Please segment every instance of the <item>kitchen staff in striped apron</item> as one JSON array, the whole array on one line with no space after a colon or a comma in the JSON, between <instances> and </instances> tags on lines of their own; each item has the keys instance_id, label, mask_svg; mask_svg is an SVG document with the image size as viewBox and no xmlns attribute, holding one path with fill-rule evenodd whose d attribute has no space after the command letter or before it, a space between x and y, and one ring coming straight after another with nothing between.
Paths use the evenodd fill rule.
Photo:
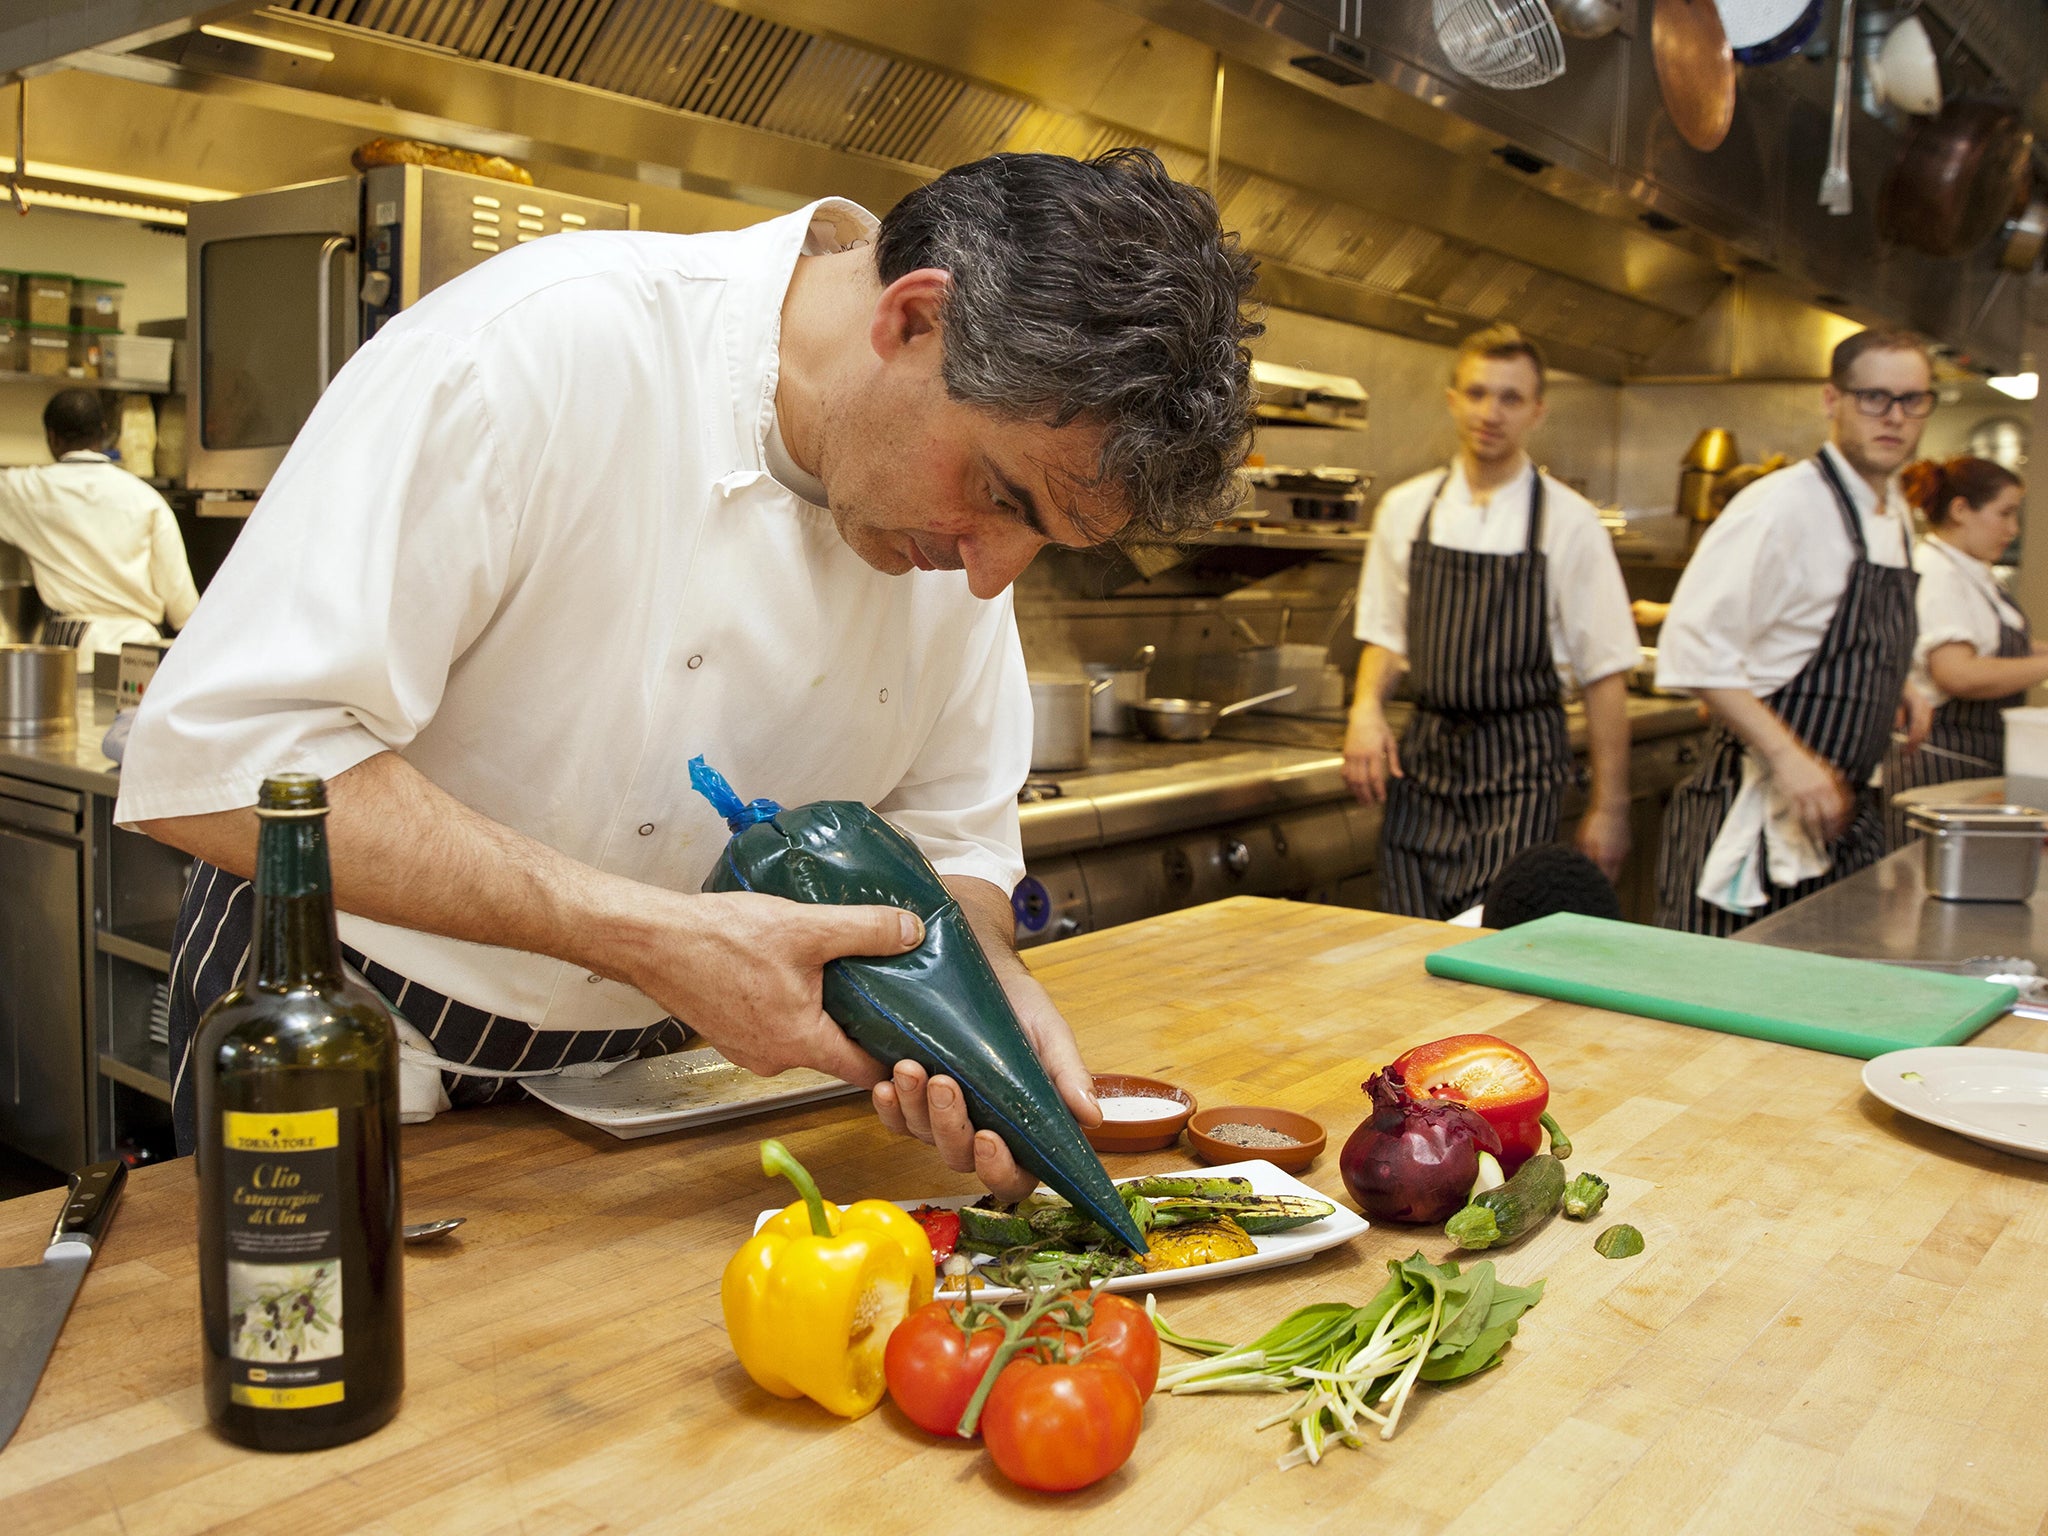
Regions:
<instances>
[{"instance_id":1,"label":"kitchen staff in striped apron","mask_svg":"<svg viewBox=\"0 0 2048 1536\"><path fill-rule=\"evenodd\" d=\"M1555 838L1573 763L1563 705L1565 681L1575 678L1584 695L1592 766L1591 803L1577 831L1577 843L1612 881L1627 855L1629 735L1625 679L1641 655L1611 539L1589 502L1533 466L1523 445L1546 415L1544 364L1536 347L1509 326L1477 332L1459 348L1447 397L1461 451L1450 466L1395 486L1380 501L1362 577L1355 634L1365 642L1345 747L1345 778L1361 802L1386 801L1382 849L1382 904L1388 911L1443 920L1475 904L1515 853ZM1385 703L1405 672L1418 707L1398 743L1386 719Z\"/></svg>"},{"instance_id":2,"label":"kitchen staff in striped apron","mask_svg":"<svg viewBox=\"0 0 2048 1536\"><path fill-rule=\"evenodd\" d=\"M1831 436L1814 458L1766 477L1738 495L1705 534L1681 578L1659 638L1658 684L1696 693L1715 721L1704 763L1676 790L1664 823L1658 870L1659 924L1722 936L1866 866L1884 851L1879 793L1870 783L1898 726L1917 744L1928 728L1931 706L1908 681L1916 628L1910 514L1894 477L1911 456L1935 404L1930 361L1922 343L1906 333L1864 331L1837 345L1822 396ZM1703 870L1743 861L1812 873L1757 881L1753 901L1703 878ZM1752 820L1735 813L1746 781L1762 813Z\"/></svg>"},{"instance_id":3,"label":"kitchen staff in striped apron","mask_svg":"<svg viewBox=\"0 0 2048 1536\"><path fill-rule=\"evenodd\" d=\"M700 752L754 796L867 802L919 844L962 907L1070 1111L1096 1124L1090 1079L1059 1010L1014 954L1010 891L1023 872L1016 798L1030 761L1031 707L1010 585L1046 543L1088 547L1125 529L1163 540L1201 529L1231 508L1251 428L1249 261L1203 191L1174 181L1152 153L1126 148L1094 159L1004 154L955 167L897 201L884 220L832 198L734 232L573 232L509 249L408 307L344 365L313 411L136 716L115 816L199 857L172 943L173 1108L182 1147L194 1140L187 1041L199 1014L232 980L248 947L257 785L281 769L326 776L340 939L421 1038L409 1042L456 1104L521 1093L519 1076L667 1045L674 1017L755 1073L809 1065L871 1088L875 1113L1010 1199L1035 1186L946 1078L868 1058L823 1011L822 970L836 956L902 954L923 942L917 919L886 904L834 908L701 889L729 834L686 768Z\"/></svg>"},{"instance_id":4,"label":"kitchen staff in striped apron","mask_svg":"<svg viewBox=\"0 0 2048 1536\"><path fill-rule=\"evenodd\" d=\"M2027 689L2048 680L2048 647L2032 639L2026 618L1999 586L1993 568L2019 535L2024 486L2018 477L1998 462L1960 455L1943 462L1919 461L1901 473L1902 489L1926 520L1929 534L1915 547L1917 635L1912 679L1936 707L1928 740L1914 753L1895 743L1886 760L1883 776L1889 848L1900 846L1908 837L1903 815L1890 798L1905 789L2003 773L2005 730L2001 710L2022 706Z\"/></svg>"}]
</instances>

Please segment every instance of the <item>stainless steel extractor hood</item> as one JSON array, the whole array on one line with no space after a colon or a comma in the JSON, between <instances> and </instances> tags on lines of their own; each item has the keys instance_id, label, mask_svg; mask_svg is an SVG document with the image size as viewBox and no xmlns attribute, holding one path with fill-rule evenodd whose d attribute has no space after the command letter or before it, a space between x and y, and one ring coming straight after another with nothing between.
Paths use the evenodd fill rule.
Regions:
<instances>
[{"instance_id":1,"label":"stainless steel extractor hood","mask_svg":"<svg viewBox=\"0 0 2048 1536\"><path fill-rule=\"evenodd\" d=\"M1728 343L1729 329L1760 313L1845 314L1907 321L1994 361L2025 283L1992 292L1989 272L1916 258L1850 259L1869 214L1813 236L1790 217L1795 154L1746 140L1688 183L1640 111L1648 50L1627 34L1574 48L1566 79L1512 100L1459 83L1428 51L1427 5L1336 0L838 0L750 0L746 10L702 0L293 0L277 6L190 8L184 27L164 18L162 0L83 0L107 25L72 29L62 66L362 133L408 133L569 171L778 208L833 191L882 207L946 166L1000 149L1086 154L1124 143L1152 146L1181 177L1211 185L1229 223L1261 258L1268 301L1444 343L1492 320L1511 320L1543 340L1559 365L1598 377L1811 375L1820 361L1778 345ZM1743 105L1759 141L1796 124L1791 106L1751 90ZM1872 165L1859 163L1859 206L1875 198ZM150 24L127 34L107 29L146 10ZM0 70L31 62L0 50Z\"/></svg>"}]
</instances>

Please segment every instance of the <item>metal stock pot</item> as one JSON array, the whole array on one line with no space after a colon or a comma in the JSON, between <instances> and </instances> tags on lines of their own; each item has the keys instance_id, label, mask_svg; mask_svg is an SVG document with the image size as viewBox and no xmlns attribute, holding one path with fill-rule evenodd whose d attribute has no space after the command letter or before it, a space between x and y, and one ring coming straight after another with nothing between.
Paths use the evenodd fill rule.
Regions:
<instances>
[{"instance_id":1,"label":"metal stock pot","mask_svg":"<svg viewBox=\"0 0 2048 1536\"><path fill-rule=\"evenodd\" d=\"M75 727L78 653L70 647L27 644L0 644L0 737L20 737L49 733Z\"/></svg>"},{"instance_id":2,"label":"metal stock pot","mask_svg":"<svg viewBox=\"0 0 2048 1536\"><path fill-rule=\"evenodd\" d=\"M1111 687L1111 678L1092 679L1082 675L1048 675L1030 678L1033 713L1031 770L1035 772L1080 770L1089 766L1091 743L1091 702L1094 695Z\"/></svg>"}]
</instances>

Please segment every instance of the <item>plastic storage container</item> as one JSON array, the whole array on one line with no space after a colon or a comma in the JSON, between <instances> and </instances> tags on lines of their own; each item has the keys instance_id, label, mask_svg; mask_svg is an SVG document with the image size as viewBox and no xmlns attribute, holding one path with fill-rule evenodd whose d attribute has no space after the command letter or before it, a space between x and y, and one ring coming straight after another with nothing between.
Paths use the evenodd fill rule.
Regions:
<instances>
[{"instance_id":1,"label":"plastic storage container","mask_svg":"<svg viewBox=\"0 0 2048 1536\"><path fill-rule=\"evenodd\" d=\"M27 325L24 341L25 372L59 378L67 376L70 362L70 331L68 327L36 324Z\"/></svg>"},{"instance_id":2,"label":"plastic storage container","mask_svg":"<svg viewBox=\"0 0 2048 1536\"><path fill-rule=\"evenodd\" d=\"M63 327L71 324L72 294L72 279L68 274L26 273L23 282L25 291L24 316L31 324Z\"/></svg>"},{"instance_id":3,"label":"plastic storage container","mask_svg":"<svg viewBox=\"0 0 2048 1536\"><path fill-rule=\"evenodd\" d=\"M114 333L93 329L75 327L70 329L68 341L68 373L73 377L97 379L108 375L103 340Z\"/></svg>"},{"instance_id":4,"label":"plastic storage container","mask_svg":"<svg viewBox=\"0 0 2048 1536\"><path fill-rule=\"evenodd\" d=\"M123 334L113 334L102 337L103 376L138 385L166 387L170 384L175 343L172 338Z\"/></svg>"},{"instance_id":5,"label":"plastic storage container","mask_svg":"<svg viewBox=\"0 0 2048 1536\"><path fill-rule=\"evenodd\" d=\"M87 329L119 331L120 313L125 285L119 282L80 276L73 279L68 319L70 324Z\"/></svg>"}]
</instances>

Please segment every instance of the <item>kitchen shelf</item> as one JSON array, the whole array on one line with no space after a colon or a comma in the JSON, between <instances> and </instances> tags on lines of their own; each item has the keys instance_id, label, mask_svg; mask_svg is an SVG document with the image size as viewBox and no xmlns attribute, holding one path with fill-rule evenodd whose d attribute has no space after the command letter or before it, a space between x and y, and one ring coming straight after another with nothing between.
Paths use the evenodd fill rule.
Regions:
<instances>
[{"instance_id":1,"label":"kitchen shelf","mask_svg":"<svg viewBox=\"0 0 2048 1536\"><path fill-rule=\"evenodd\" d=\"M118 957L167 975L171 968L170 946L174 927L172 921L159 924L139 925L125 931L97 930L95 938L96 947L100 952Z\"/></svg>"},{"instance_id":2,"label":"kitchen shelf","mask_svg":"<svg viewBox=\"0 0 2048 1536\"><path fill-rule=\"evenodd\" d=\"M1304 427L1363 432L1369 429L1369 420L1355 417L1322 415L1305 409L1275 405L1259 404L1254 407L1254 415L1257 422L1262 425Z\"/></svg>"},{"instance_id":3,"label":"kitchen shelf","mask_svg":"<svg viewBox=\"0 0 2048 1536\"><path fill-rule=\"evenodd\" d=\"M1370 530L1310 532L1264 526L1226 526L1211 530L1191 542L1207 546L1240 547L1303 551L1346 552L1362 555L1370 541Z\"/></svg>"},{"instance_id":4,"label":"kitchen shelf","mask_svg":"<svg viewBox=\"0 0 2048 1536\"><path fill-rule=\"evenodd\" d=\"M97 1057L101 1076L165 1103L172 1102L172 1086L168 1077L169 1064L167 1047L151 1045L149 1068L142 1068L104 1051Z\"/></svg>"},{"instance_id":5,"label":"kitchen shelf","mask_svg":"<svg viewBox=\"0 0 2048 1536\"><path fill-rule=\"evenodd\" d=\"M166 394L171 392L170 384L114 379L73 377L69 375L55 375L13 370L0 370L0 383L29 383L67 387L88 387L111 392Z\"/></svg>"}]
</instances>

